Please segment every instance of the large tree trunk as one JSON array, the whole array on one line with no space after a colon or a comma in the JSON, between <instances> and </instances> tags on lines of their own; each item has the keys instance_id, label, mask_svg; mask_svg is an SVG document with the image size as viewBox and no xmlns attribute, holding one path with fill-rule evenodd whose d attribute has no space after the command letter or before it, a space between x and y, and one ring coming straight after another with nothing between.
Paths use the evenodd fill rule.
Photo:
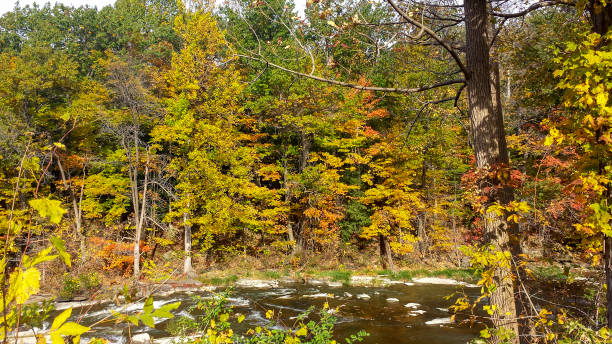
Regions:
<instances>
[{"instance_id":1,"label":"large tree trunk","mask_svg":"<svg viewBox=\"0 0 612 344\"><path fill-rule=\"evenodd\" d=\"M591 22L591 31L602 36L606 35L612 25L612 5L608 2L605 6L601 0L590 0L587 5L588 10ZM603 239L605 281L607 286L606 298L607 300L607 327L612 330L612 238L603 234ZM609 183L607 193L607 199L608 205L612 205L612 183ZM599 174L605 175L605 162L601 160L606 158L600 158ZM602 40L599 45L601 47L610 42L607 40Z\"/></svg>"},{"instance_id":2,"label":"large tree trunk","mask_svg":"<svg viewBox=\"0 0 612 344\"><path fill-rule=\"evenodd\" d=\"M466 77L468 101L469 105L473 147L476 159L476 168L481 169L490 169L508 165L508 156L503 121L493 104L489 47L489 42L487 32L487 0L465 0L466 44L466 66L468 73ZM494 314L493 324L498 328L504 328L513 332L515 336L511 343L519 343L518 328L514 295L514 286L511 278L512 270L505 268L497 268L493 279L497 287L491 294L490 303L497 306L497 310ZM485 212L484 220L484 239L498 250L506 251L510 250L509 228L505 217L492 212ZM489 185L501 187L496 193L488 195L488 204L498 202L503 205L512 199L512 191L500 185L503 182L494 177L486 181Z\"/></svg>"},{"instance_id":3,"label":"large tree trunk","mask_svg":"<svg viewBox=\"0 0 612 344\"><path fill-rule=\"evenodd\" d=\"M393 262L392 255L390 247L389 242L386 236L379 234L379 245L381 264L383 269L388 269L395 272L395 267Z\"/></svg>"}]
</instances>

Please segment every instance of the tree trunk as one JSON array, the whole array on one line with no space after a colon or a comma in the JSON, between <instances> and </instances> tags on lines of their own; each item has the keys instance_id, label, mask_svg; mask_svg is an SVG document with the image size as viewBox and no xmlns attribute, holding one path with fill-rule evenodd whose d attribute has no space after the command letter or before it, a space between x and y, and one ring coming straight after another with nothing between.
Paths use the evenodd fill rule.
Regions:
<instances>
[{"instance_id":1,"label":"tree trunk","mask_svg":"<svg viewBox=\"0 0 612 344\"><path fill-rule=\"evenodd\" d=\"M193 274L192 261L192 239L191 226L189 223L189 215L186 211L183 215L184 225L184 247L185 253L184 251L185 256L183 273L188 276Z\"/></svg>"},{"instance_id":2,"label":"tree trunk","mask_svg":"<svg viewBox=\"0 0 612 344\"><path fill-rule=\"evenodd\" d=\"M66 174L61 163L59 156L56 156L58 168L61 176L63 185L65 189L69 191L71 199L73 210L74 221L75 229L75 238L79 240L80 244L80 259L82 263L85 262L87 253L86 246L86 237L82 230L82 201L84 189L85 169L85 163L83 166L83 182L80 187L78 203L76 195L74 191L67 181Z\"/></svg>"},{"instance_id":3,"label":"tree trunk","mask_svg":"<svg viewBox=\"0 0 612 344\"><path fill-rule=\"evenodd\" d=\"M587 5L587 8L591 22L592 28L591 30L601 35L605 35L608 31L612 23L612 5L608 4L604 5L602 0L590 0Z\"/></svg>"},{"instance_id":4,"label":"tree trunk","mask_svg":"<svg viewBox=\"0 0 612 344\"><path fill-rule=\"evenodd\" d=\"M144 179L143 188L142 203L138 212L139 199L138 195L138 191L136 188L135 197L135 202L136 206L135 213L135 217L136 229L134 245L134 275L137 279L140 274L140 260L141 254L140 249L140 245L144 220L144 216L146 211L146 199L148 183L150 153L147 149L147 159L145 167ZM133 174L136 181L137 175L137 170L135 170Z\"/></svg>"},{"instance_id":5,"label":"tree trunk","mask_svg":"<svg viewBox=\"0 0 612 344\"><path fill-rule=\"evenodd\" d=\"M379 235L379 244L381 264L383 269L390 269L391 271L395 271L395 269L388 240L387 239L384 235L380 234Z\"/></svg>"},{"instance_id":6,"label":"tree trunk","mask_svg":"<svg viewBox=\"0 0 612 344\"><path fill-rule=\"evenodd\" d=\"M311 135L303 132L300 133L301 145L300 164L299 169L300 173L304 171L308 164L310 157L311 139Z\"/></svg>"},{"instance_id":7,"label":"tree trunk","mask_svg":"<svg viewBox=\"0 0 612 344\"><path fill-rule=\"evenodd\" d=\"M417 221L418 223L417 230L418 247L422 260L425 256L426 242L425 233L426 217L426 213L424 212L420 212L417 216Z\"/></svg>"},{"instance_id":8,"label":"tree trunk","mask_svg":"<svg viewBox=\"0 0 612 344\"><path fill-rule=\"evenodd\" d=\"M283 175L283 186L285 189L285 203L288 205L291 201L291 190L288 184L288 180L287 155L287 150L285 148L283 158L283 166L284 170ZM288 241L292 243L289 248L291 251L291 256L295 255L297 251L297 244L295 240L294 230L293 229L292 217L290 214L287 219L287 233Z\"/></svg>"},{"instance_id":9,"label":"tree trunk","mask_svg":"<svg viewBox=\"0 0 612 344\"><path fill-rule=\"evenodd\" d=\"M507 165L509 161L502 118L493 105L491 81L491 74L489 50L489 42L487 32L487 0L465 0L466 44L466 66L468 75L466 75L467 95L469 107L473 146L476 159L476 168L486 170L503 165ZM490 303L497 306L497 310L494 314L493 322L496 327L512 331L516 335L511 343L519 343L518 330L518 324L516 320L516 308L514 296L514 286L511 278L512 270L504 268L497 268L494 277L494 281L497 287L491 294ZM509 240L508 225L504 216L500 216L493 212L485 212L484 231L485 241L491 244L498 250L510 250ZM488 183L501 188L497 193L489 195L488 204L492 204L496 201L503 205L511 200L512 196L511 190L502 186L501 181L496 178L491 178Z\"/></svg>"}]
</instances>

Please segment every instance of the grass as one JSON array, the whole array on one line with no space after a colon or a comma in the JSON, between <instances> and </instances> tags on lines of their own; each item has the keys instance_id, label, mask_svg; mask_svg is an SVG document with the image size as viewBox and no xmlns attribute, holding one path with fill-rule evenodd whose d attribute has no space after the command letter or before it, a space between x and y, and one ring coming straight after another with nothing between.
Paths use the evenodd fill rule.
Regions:
<instances>
[{"instance_id":1,"label":"grass","mask_svg":"<svg viewBox=\"0 0 612 344\"><path fill-rule=\"evenodd\" d=\"M551 266L538 266L533 269L533 273L536 279L551 280L567 280L569 277L569 270L565 271L562 267L553 265Z\"/></svg>"},{"instance_id":2,"label":"grass","mask_svg":"<svg viewBox=\"0 0 612 344\"><path fill-rule=\"evenodd\" d=\"M277 279L281 278L281 273L277 271L269 270L265 271L263 273L266 278L273 279Z\"/></svg>"},{"instance_id":3,"label":"grass","mask_svg":"<svg viewBox=\"0 0 612 344\"><path fill-rule=\"evenodd\" d=\"M330 271L326 271L320 272L317 274L320 276L329 277L332 281L337 282L342 282L346 284L348 284L349 283L351 278L352 272L348 271L340 270L334 270Z\"/></svg>"},{"instance_id":4,"label":"grass","mask_svg":"<svg viewBox=\"0 0 612 344\"><path fill-rule=\"evenodd\" d=\"M235 275L229 275L231 276L223 277L218 277L204 278L200 281L205 284L216 285L228 285L233 283L237 281L238 279L239 278Z\"/></svg>"},{"instance_id":5,"label":"grass","mask_svg":"<svg viewBox=\"0 0 612 344\"><path fill-rule=\"evenodd\" d=\"M283 277L289 276L297 280L304 278L315 277L345 284L350 284L351 276L363 274L370 275L376 274L382 275L394 280L410 280L417 277L435 277L450 278L471 283L475 283L479 278L472 269L442 268L431 270L424 268L417 268L402 270L394 272L390 270L371 270L353 271L342 268L338 270L323 270L311 269L304 271L293 271L286 268L282 270L244 270L239 272L235 270L225 271L218 271L216 275L199 278L203 283L213 285L230 285L238 280L238 276L246 278L253 278L272 279L277 280ZM557 276L563 271L551 270L543 270L543 273ZM232 275L224 276L224 273Z\"/></svg>"}]
</instances>

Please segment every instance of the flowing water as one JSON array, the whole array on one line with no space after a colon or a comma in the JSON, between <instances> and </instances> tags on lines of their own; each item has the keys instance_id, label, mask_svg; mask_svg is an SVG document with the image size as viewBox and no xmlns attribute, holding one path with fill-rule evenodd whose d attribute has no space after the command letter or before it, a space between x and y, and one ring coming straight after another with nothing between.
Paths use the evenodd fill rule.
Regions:
<instances>
[{"instance_id":1,"label":"flowing water","mask_svg":"<svg viewBox=\"0 0 612 344\"><path fill-rule=\"evenodd\" d=\"M265 314L268 309L274 310L280 324L291 326L296 322L295 317L313 305L319 310L326 301L331 308L339 307L335 332L336 338L340 343L344 343L344 338L363 329L371 335L365 338L364 343L421 344L446 344L465 343L477 336L482 325L470 326L463 324L451 324L447 307L452 304L452 300L445 300L445 296L452 294L462 288L470 297L478 296L478 289L453 285L421 284L412 285L401 283L383 287L358 287L354 286L332 287L325 285L318 286L290 283L271 288L235 288L229 301L234 307L234 312L244 314L246 318L237 331L267 324ZM91 307L75 308L71 320L80 319L82 324L90 325L109 315L112 309L120 311L120 307L109 303ZM210 296L209 292L177 293L166 296L154 296L154 306L158 307L164 304L178 301L182 302L181 307L173 313L179 316L190 316L188 309L194 305L193 296L197 294L203 297ZM95 326L93 331L97 337L103 337L114 343L124 343L128 341L127 324L104 323ZM164 330L168 320L158 322L155 329L143 327L131 328L131 334L147 332L155 339L165 338L172 336ZM135 312L143 309L141 302L128 305L124 310Z\"/></svg>"}]
</instances>

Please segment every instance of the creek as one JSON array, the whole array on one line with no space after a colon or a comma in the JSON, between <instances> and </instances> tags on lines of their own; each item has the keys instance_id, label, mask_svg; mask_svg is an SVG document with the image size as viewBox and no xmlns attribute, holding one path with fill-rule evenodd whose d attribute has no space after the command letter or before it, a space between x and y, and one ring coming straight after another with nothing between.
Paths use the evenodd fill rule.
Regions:
<instances>
[{"instance_id":1,"label":"creek","mask_svg":"<svg viewBox=\"0 0 612 344\"><path fill-rule=\"evenodd\" d=\"M295 317L312 306L319 310L326 301L332 309L338 307L335 336L339 343L344 343L344 338L363 329L370 334L362 343L423 344L463 344L478 336L479 331L484 327L480 324L474 325L451 323L448 308L453 302L453 298L446 301L445 297L461 289L474 300L478 295L480 289L458 285L398 282L384 286L340 286L323 283L317 285L297 283L282 283L269 287L235 287L229 300L235 312L245 315L245 320L234 330L241 332L248 328L265 325L268 321L265 317L266 310L274 310L278 323L290 326L296 322ZM143 302L135 302L122 308L110 303L74 308L71 319L85 325L91 325L108 316L111 310L133 312L142 310ZM181 307L173 312L177 316L194 316L188 311L195 303L192 296L211 297L211 293L207 291L185 291L154 296L154 304L156 308L164 304L181 301ZM94 326L92 333L113 343L129 343L127 323L117 324L107 322ZM172 343L171 334L165 330L170 320L159 319L154 330L144 326L129 329L131 334L148 333L156 343Z\"/></svg>"}]
</instances>

